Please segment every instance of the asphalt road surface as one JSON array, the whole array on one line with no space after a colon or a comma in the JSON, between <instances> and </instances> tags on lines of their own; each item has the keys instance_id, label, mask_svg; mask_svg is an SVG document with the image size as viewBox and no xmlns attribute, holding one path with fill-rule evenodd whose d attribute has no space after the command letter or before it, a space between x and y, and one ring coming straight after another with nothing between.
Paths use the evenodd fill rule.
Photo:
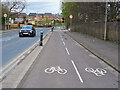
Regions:
<instances>
[{"instance_id":1,"label":"asphalt road surface","mask_svg":"<svg viewBox=\"0 0 120 90\"><path fill-rule=\"evenodd\" d=\"M3 67L15 58L21 53L27 49L32 45L38 40L39 40L40 36L40 30L43 30L44 31L44 35L51 29L49 28L43 28L45 29L41 28L36 28L36 36L34 37L19 37L19 32L12 32L1 34L0 35L2 35L2 39L1 37L0 42L2 42L2 48L1 47L0 49L2 49L2 64Z\"/></svg>"},{"instance_id":2,"label":"asphalt road surface","mask_svg":"<svg viewBox=\"0 0 120 90\"><path fill-rule=\"evenodd\" d=\"M118 88L118 74L107 65L105 64L99 59L85 49L67 35L62 31L54 31L50 39L42 51L38 56L35 62L30 69L26 76L21 83L21 88ZM102 72L101 70L102 68Z\"/></svg>"}]
</instances>

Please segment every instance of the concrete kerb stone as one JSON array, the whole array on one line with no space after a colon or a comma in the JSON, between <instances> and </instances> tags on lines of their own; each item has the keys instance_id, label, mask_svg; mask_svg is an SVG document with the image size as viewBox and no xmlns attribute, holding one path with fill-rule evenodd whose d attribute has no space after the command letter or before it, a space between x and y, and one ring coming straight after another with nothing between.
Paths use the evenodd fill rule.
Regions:
<instances>
[{"instance_id":1,"label":"concrete kerb stone","mask_svg":"<svg viewBox=\"0 0 120 90\"><path fill-rule=\"evenodd\" d=\"M34 48L28 56L26 56L24 60L11 71L7 77L0 82L2 84L2 88L17 88L17 87L27 72L34 62L38 55L40 53L44 46L41 47L40 45L39 47L39 40L33 45L36 45L32 48ZM49 31L43 38L44 40L43 41L44 45L46 44L50 37L52 33L52 32Z\"/></svg>"},{"instance_id":2,"label":"concrete kerb stone","mask_svg":"<svg viewBox=\"0 0 120 90\"><path fill-rule=\"evenodd\" d=\"M74 40L86 49L100 59L111 67L115 70L120 73L119 67L110 60L99 53L97 53L97 52L93 50L85 44L81 42L80 42L67 33L64 33L68 35Z\"/></svg>"}]
</instances>

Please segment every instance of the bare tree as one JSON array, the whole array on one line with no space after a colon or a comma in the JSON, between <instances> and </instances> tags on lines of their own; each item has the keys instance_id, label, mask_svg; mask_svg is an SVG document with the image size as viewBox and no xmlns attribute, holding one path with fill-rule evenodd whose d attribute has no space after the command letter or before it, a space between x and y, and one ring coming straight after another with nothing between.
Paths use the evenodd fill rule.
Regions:
<instances>
[{"instance_id":1,"label":"bare tree","mask_svg":"<svg viewBox=\"0 0 120 90\"><path fill-rule=\"evenodd\" d=\"M26 1L24 0L5 0L7 1L3 2L3 5L8 7L9 11L8 15L9 17L15 14L16 13L20 13L24 10L26 5Z\"/></svg>"},{"instance_id":2,"label":"bare tree","mask_svg":"<svg viewBox=\"0 0 120 90\"><path fill-rule=\"evenodd\" d=\"M2 3L5 8L7 5L8 9L8 13L7 13L8 15L8 20L10 16L11 18L11 16L16 14L17 13L21 13L25 8L26 4L26 0L5 0L7 1L3 2ZM9 20L8 21L8 30L9 28Z\"/></svg>"}]
</instances>

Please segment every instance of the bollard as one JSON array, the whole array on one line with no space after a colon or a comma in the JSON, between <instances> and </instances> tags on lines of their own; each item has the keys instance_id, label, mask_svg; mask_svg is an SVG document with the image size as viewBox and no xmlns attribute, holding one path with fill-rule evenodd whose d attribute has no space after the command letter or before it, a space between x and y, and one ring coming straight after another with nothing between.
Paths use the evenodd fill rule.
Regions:
<instances>
[{"instance_id":1,"label":"bollard","mask_svg":"<svg viewBox=\"0 0 120 90\"><path fill-rule=\"evenodd\" d=\"M43 41L42 43L43 39L43 31L40 31L40 46L43 46Z\"/></svg>"},{"instance_id":2,"label":"bollard","mask_svg":"<svg viewBox=\"0 0 120 90\"><path fill-rule=\"evenodd\" d=\"M51 31L52 32L53 32L54 26L52 26Z\"/></svg>"}]
</instances>

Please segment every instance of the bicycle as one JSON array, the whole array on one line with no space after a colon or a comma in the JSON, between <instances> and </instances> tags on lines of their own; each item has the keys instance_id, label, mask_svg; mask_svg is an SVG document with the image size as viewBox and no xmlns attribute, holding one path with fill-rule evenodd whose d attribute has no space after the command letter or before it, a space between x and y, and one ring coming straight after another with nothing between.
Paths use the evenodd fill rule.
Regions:
<instances>
[{"instance_id":1,"label":"bicycle","mask_svg":"<svg viewBox=\"0 0 120 90\"><path fill-rule=\"evenodd\" d=\"M66 74L67 72L67 70L65 69L61 69L60 66L56 66L58 67L53 67L45 69L45 72L48 73L54 73L55 71L59 73L60 74Z\"/></svg>"},{"instance_id":2,"label":"bicycle","mask_svg":"<svg viewBox=\"0 0 120 90\"><path fill-rule=\"evenodd\" d=\"M89 67L85 69L87 72L91 72L95 74L97 76L101 76L105 75L106 72L107 74L107 71L101 68L97 68L95 71L93 68L89 68Z\"/></svg>"}]
</instances>

